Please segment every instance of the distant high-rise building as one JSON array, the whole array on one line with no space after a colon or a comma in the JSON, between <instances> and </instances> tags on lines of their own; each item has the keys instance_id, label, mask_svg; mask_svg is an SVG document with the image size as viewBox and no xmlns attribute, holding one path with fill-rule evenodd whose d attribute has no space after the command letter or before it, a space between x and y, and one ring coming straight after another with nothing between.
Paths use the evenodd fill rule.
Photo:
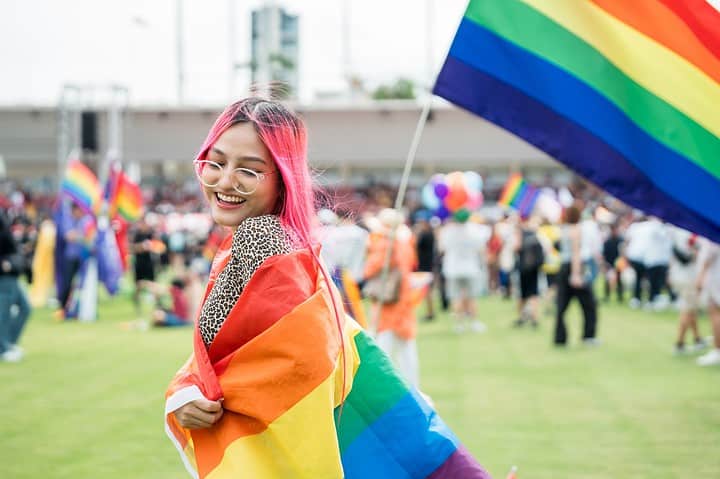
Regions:
<instances>
[{"instance_id":1,"label":"distant high-rise building","mask_svg":"<svg viewBox=\"0 0 720 479\"><path fill-rule=\"evenodd\" d=\"M252 63L251 67L252 75L252 82L263 88L272 82L284 82L287 96L294 97L298 95L298 57L298 42L299 36L297 15L290 15L281 7L271 4L252 11L251 46Z\"/></svg>"}]
</instances>

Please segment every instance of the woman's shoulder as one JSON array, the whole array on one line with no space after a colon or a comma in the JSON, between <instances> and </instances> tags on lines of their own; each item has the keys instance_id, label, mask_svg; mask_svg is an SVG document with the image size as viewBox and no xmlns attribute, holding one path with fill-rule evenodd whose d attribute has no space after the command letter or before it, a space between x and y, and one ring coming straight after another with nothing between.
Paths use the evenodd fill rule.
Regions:
<instances>
[{"instance_id":1,"label":"woman's shoulder","mask_svg":"<svg viewBox=\"0 0 720 479\"><path fill-rule=\"evenodd\" d=\"M263 249L284 250L291 251L297 248L297 240L291 229L285 226L277 215L262 215L245 219L237 228L234 234L233 243L242 243L243 248L251 248L255 246Z\"/></svg>"}]
</instances>

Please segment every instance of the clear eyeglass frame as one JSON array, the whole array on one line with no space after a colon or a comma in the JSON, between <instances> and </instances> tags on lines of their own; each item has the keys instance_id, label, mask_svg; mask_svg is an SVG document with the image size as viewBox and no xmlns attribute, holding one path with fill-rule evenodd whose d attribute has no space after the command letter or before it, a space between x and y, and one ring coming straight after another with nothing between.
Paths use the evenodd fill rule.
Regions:
<instances>
[{"instance_id":1,"label":"clear eyeglass frame","mask_svg":"<svg viewBox=\"0 0 720 479\"><path fill-rule=\"evenodd\" d=\"M232 186L235 191L241 194L250 195L256 191L261 181L265 180L267 176L276 173L275 171L260 173L250 169L241 167L231 170L231 176ZM206 187L214 187L218 185L222 179L225 173L225 167L211 160L194 160L195 173L199 181ZM208 180L207 171L214 172L217 176L217 180L213 182Z\"/></svg>"}]
</instances>

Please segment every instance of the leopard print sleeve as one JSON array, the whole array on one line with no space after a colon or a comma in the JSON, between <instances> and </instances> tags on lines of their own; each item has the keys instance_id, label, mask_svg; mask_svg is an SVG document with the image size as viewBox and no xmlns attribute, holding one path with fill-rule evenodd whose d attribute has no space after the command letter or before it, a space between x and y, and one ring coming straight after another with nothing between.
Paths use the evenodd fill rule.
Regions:
<instances>
[{"instance_id":1,"label":"leopard print sleeve","mask_svg":"<svg viewBox=\"0 0 720 479\"><path fill-rule=\"evenodd\" d=\"M199 330L206 346L210 345L218 332L230 311L237 301L242 291L249 281L254 273L266 259L272 256L290 253L293 249L293 240L283 227L278 217L274 215L265 215L245 219L234 232L231 250L231 257L223 271L219 274L215 283L202 308L198 323Z\"/></svg>"}]
</instances>

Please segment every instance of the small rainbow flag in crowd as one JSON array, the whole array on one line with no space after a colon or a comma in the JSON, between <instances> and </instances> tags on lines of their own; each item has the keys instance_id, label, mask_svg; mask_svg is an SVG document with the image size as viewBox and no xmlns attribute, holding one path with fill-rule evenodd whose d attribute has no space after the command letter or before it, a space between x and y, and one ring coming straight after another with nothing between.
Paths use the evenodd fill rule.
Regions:
<instances>
[{"instance_id":1,"label":"small rainbow flag in crowd","mask_svg":"<svg viewBox=\"0 0 720 479\"><path fill-rule=\"evenodd\" d=\"M83 234L83 244L87 251L91 251L94 250L97 237L98 233L97 222L93 219L89 219L82 224Z\"/></svg>"},{"instance_id":2,"label":"small rainbow flag in crowd","mask_svg":"<svg viewBox=\"0 0 720 479\"><path fill-rule=\"evenodd\" d=\"M128 177L117 165L113 165L109 174L106 190L106 195L109 205L109 214L111 218L119 215L129 222L137 221L142 215L144 210L142 192L139 186Z\"/></svg>"},{"instance_id":3,"label":"small rainbow flag in crowd","mask_svg":"<svg viewBox=\"0 0 720 479\"><path fill-rule=\"evenodd\" d=\"M703 236L720 242L720 205L716 199L720 186L720 15L715 0L509 0L497 1L471 0L432 92L518 135L624 202Z\"/></svg>"},{"instance_id":4,"label":"small rainbow flag in crowd","mask_svg":"<svg viewBox=\"0 0 720 479\"><path fill-rule=\"evenodd\" d=\"M61 192L71 197L75 203L88 213L97 214L100 207L101 197L101 189L97 178L93 172L85 165L75 158L68 162L63 180L60 187Z\"/></svg>"},{"instance_id":5,"label":"small rainbow flag in crowd","mask_svg":"<svg viewBox=\"0 0 720 479\"><path fill-rule=\"evenodd\" d=\"M526 218L530 215L540 195L540 190L526 182L520 173L513 173L509 178L501 193L498 203L502 205L511 207L519 212L522 218Z\"/></svg>"}]
</instances>

